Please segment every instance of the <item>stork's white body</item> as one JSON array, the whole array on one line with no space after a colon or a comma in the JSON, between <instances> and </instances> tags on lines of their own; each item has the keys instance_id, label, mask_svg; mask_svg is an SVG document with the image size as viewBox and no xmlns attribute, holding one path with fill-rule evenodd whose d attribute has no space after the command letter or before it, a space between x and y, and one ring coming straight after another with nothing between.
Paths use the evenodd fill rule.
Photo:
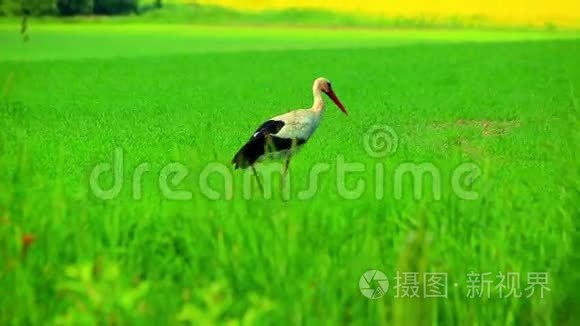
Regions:
<instances>
[{"instance_id":1,"label":"stork's white body","mask_svg":"<svg viewBox=\"0 0 580 326\"><path fill-rule=\"evenodd\" d=\"M324 106L316 110L312 109L302 109L293 111L273 117L269 120L274 120L283 121L285 124L283 128L275 135L279 137L291 139L296 138L301 138L307 140L310 138L319 125L323 114Z\"/></svg>"},{"instance_id":2,"label":"stork's white body","mask_svg":"<svg viewBox=\"0 0 580 326\"><path fill-rule=\"evenodd\" d=\"M322 91L329 96L345 114L348 114L334 93L328 80L324 78L319 78L314 81L313 88L313 93L314 99L312 107L308 109L302 109L291 111L287 113L275 116L263 123L255 132L250 139L240 150L234 157L232 161L237 168L253 167L253 163L269 159L286 159L286 164L285 173L289 164L290 157L300 150L303 145L309 140L320 124L324 112L325 106L322 96Z\"/></svg>"},{"instance_id":3,"label":"stork's white body","mask_svg":"<svg viewBox=\"0 0 580 326\"><path fill-rule=\"evenodd\" d=\"M311 137L320 124L321 119L323 115L323 109L316 111L309 109L298 109L300 110L291 111L287 113L273 117L269 120L281 121L284 122L284 126L276 135L277 137L285 139L303 139L306 143ZM266 152L258 158L258 161L271 160L284 160L295 154L302 149L303 144L296 144L289 149L273 152Z\"/></svg>"}]
</instances>

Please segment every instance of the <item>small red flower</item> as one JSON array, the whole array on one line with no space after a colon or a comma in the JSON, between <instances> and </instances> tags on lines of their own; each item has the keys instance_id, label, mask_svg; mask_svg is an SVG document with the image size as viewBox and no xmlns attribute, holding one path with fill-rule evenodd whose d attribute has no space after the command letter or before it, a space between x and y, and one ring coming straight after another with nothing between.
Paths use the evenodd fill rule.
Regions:
<instances>
[{"instance_id":1,"label":"small red flower","mask_svg":"<svg viewBox=\"0 0 580 326\"><path fill-rule=\"evenodd\" d=\"M28 249L29 246L33 244L36 239L36 238L34 235L30 234L26 234L22 236L22 245L24 250Z\"/></svg>"}]
</instances>

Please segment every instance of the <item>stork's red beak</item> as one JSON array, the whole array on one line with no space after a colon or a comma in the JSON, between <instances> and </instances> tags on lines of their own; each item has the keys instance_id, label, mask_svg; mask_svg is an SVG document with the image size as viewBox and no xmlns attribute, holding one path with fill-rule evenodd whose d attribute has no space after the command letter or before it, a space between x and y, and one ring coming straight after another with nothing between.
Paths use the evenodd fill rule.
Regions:
<instances>
[{"instance_id":1,"label":"stork's red beak","mask_svg":"<svg viewBox=\"0 0 580 326\"><path fill-rule=\"evenodd\" d=\"M334 90L330 90L327 92L325 92L329 97L339 108L344 114L348 116L348 112L346 110L344 106L340 101L333 91Z\"/></svg>"}]
</instances>

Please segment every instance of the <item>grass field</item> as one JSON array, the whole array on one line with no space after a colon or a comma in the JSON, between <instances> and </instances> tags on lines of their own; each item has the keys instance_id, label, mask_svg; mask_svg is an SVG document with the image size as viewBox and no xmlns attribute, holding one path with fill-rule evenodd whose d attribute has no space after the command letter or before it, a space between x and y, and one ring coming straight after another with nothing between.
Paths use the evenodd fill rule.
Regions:
<instances>
[{"instance_id":1,"label":"grass field","mask_svg":"<svg viewBox=\"0 0 580 326\"><path fill-rule=\"evenodd\" d=\"M0 26L0 214L0 324L126 324L130 323L253 324L475 324L574 324L578 319L577 231L580 178L578 166L578 95L580 91L580 41L570 34L457 31L413 31L249 29L199 27L32 25L28 42L23 43L16 27ZM318 76L328 77L351 115L346 117L330 104L320 129L290 166L290 198L283 198L276 178L265 185L274 187L271 198L263 198L254 183L249 199L243 188L244 174L231 168L230 159L262 120L287 110L311 106L311 82ZM424 294L423 273L447 273L447 298L396 298L396 272L419 272L419 294ZM358 283L364 272L376 269L386 274L391 285L382 299L370 300L362 295ZM105 200L91 189L91 172L104 161L121 167L123 176L106 175L98 181L102 188L121 182L120 192ZM398 185L397 170L410 164L426 164L440 173L440 184L428 176L418 189L407 175ZM368 142L370 126L388 127L389 153L375 158ZM501 298L498 273L520 273L522 297ZM478 168L478 176L461 182L464 188L477 194L477 199L458 195L454 185L454 171L468 163ZM364 180L363 192L348 199L336 173L343 162L358 163L365 171L347 175L345 182L350 191ZM488 296L471 298L470 273L488 273L493 282ZM164 188L158 182L171 162L187 168L186 179ZM527 297L529 272L549 273L548 291ZM307 200L296 195L308 187L312 169L326 162L329 169L318 177L317 189ZM204 178L210 166L233 178L231 200L218 172ZM133 172L148 163L136 195ZM190 192L183 200L170 199L168 190ZM217 189L218 199L208 198L207 188ZM119 151L124 156L122 165L112 159Z\"/></svg>"}]
</instances>

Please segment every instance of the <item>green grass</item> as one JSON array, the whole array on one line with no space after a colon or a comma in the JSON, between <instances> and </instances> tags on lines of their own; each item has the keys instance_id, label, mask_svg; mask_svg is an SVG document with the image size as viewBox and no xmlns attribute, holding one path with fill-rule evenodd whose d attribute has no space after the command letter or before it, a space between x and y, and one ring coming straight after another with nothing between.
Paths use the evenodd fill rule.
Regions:
<instances>
[{"instance_id":1,"label":"green grass","mask_svg":"<svg viewBox=\"0 0 580 326\"><path fill-rule=\"evenodd\" d=\"M575 251L580 179L577 163L578 142L579 40L552 35L435 31L426 32L320 31L277 29L264 31L253 29L74 26L31 26L29 42L22 44L18 34L5 28L0 31L0 78L4 81L0 129L0 324L78 323L148 323L317 324L574 324L578 278ZM272 199L265 199L256 191L245 201L242 192L243 172L231 170L229 160L262 120L287 110L311 105L311 82L317 76L327 76L351 115L346 117L330 104L318 133L291 163L291 199L283 200L275 179ZM549 272L549 291L543 297L501 299L495 286L489 298L468 298L467 273L484 272L499 273L520 272L524 289L528 272ZM448 299L393 298L396 272L448 272ZM442 173L441 200L434 199L427 180L420 199L414 198L411 180L405 179L402 199L393 190L394 171L405 163L431 163ZM91 171L100 162L112 162L116 148L124 149L122 191L112 201L96 198L89 185ZM233 176L233 199L209 200L199 188L200 173L210 164L228 167ZM371 158L363 145L366 130L372 125L388 125L398 134L398 150L385 158ZM157 183L164 165L177 161L188 168L188 177L173 189L190 190L193 198L183 201L167 200ZM464 162L475 163L482 171L471 187L480 194L477 200L463 200L451 190L451 173ZM353 201L342 197L336 178L339 158L364 165L365 172L347 176L348 187L354 188L359 177L366 182L363 194ZM369 301L358 291L359 277L369 269L382 270L392 284L384 298ZM306 188L312 166L327 162L331 171L321 174L316 194L306 201L296 195ZM133 200L132 175L137 165L148 161L151 170L144 174L141 200ZM384 167L385 196L378 201L375 196L376 165ZM22 247L25 233L36 236L30 247ZM216 174L209 180L213 188L224 189Z\"/></svg>"},{"instance_id":2,"label":"green grass","mask_svg":"<svg viewBox=\"0 0 580 326\"><path fill-rule=\"evenodd\" d=\"M0 60L19 61L116 57L151 56L217 52L262 51L309 49L325 49L372 48L420 43L495 42L570 39L577 39L579 34L573 31L549 32L540 32L465 30L440 29L426 30L411 29L399 30L347 29L342 30L307 28L279 28L200 26L194 25L108 24L39 24L32 21L27 30L29 42L23 42L19 23L0 25Z\"/></svg>"}]
</instances>

